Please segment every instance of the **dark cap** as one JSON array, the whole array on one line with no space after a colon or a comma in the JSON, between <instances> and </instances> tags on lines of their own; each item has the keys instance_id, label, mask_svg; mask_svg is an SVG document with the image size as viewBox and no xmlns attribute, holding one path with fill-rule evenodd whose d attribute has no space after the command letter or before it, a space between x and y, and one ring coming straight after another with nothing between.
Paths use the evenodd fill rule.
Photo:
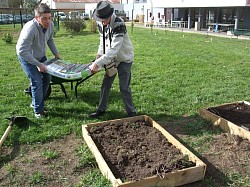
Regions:
<instances>
[{"instance_id":1,"label":"dark cap","mask_svg":"<svg viewBox=\"0 0 250 187\"><path fill-rule=\"evenodd\" d=\"M93 14L94 19L95 18L104 19L110 18L114 11L114 7L107 1L100 1L97 5L97 6Z\"/></svg>"}]
</instances>

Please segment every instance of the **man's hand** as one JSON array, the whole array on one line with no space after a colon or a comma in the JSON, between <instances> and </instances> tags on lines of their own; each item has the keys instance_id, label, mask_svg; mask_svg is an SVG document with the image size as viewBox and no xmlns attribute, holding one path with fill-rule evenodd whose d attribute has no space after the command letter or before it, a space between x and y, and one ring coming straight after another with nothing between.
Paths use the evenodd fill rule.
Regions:
<instances>
[{"instance_id":1,"label":"man's hand","mask_svg":"<svg viewBox=\"0 0 250 187\"><path fill-rule=\"evenodd\" d=\"M100 58L102 55L97 54L96 57L96 59Z\"/></svg>"},{"instance_id":2,"label":"man's hand","mask_svg":"<svg viewBox=\"0 0 250 187\"><path fill-rule=\"evenodd\" d=\"M91 71L91 74L93 74L99 71L99 67L94 61L89 67Z\"/></svg>"},{"instance_id":3,"label":"man's hand","mask_svg":"<svg viewBox=\"0 0 250 187\"><path fill-rule=\"evenodd\" d=\"M60 54L58 53L56 54L55 55L56 60L57 59L61 59Z\"/></svg>"},{"instance_id":4,"label":"man's hand","mask_svg":"<svg viewBox=\"0 0 250 187\"><path fill-rule=\"evenodd\" d=\"M41 63L38 67L38 70L43 73L47 73L47 69L45 65Z\"/></svg>"}]
</instances>

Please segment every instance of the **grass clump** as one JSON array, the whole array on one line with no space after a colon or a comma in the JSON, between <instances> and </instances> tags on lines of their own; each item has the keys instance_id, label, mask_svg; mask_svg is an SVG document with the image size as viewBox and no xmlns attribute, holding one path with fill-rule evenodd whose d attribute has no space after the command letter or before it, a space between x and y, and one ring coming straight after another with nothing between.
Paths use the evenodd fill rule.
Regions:
<instances>
[{"instance_id":1,"label":"grass clump","mask_svg":"<svg viewBox=\"0 0 250 187\"><path fill-rule=\"evenodd\" d=\"M45 180L41 172L39 171L35 171L29 178L30 184L35 185L42 184L46 181Z\"/></svg>"},{"instance_id":2,"label":"grass clump","mask_svg":"<svg viewBox=\"0 0 250 187\"><path fill-rule=\"evenodd\" d=\"M98 169L94 169L96 170L93 170L89 173L87 174L83 177L82 178L80 182L76 187L112 187L112 186L108 180L103 176L102 175Z\"/></svg>"},{"instance_id":3,"label":"grass clump","mask_svg":"<svg viewBox=\"0 0 250 187\"><path fill-rule=\"evenodd\" d=\"M41 153L43 157L45 157L47 159L55 159L61 155L55 151L51 150L43 150L45 151L41 151L43 152Z\"/></svg>"},{"instance_id":4,"label":"grass clump","mask_svg":"<svg viewBox=\"0 0 250 187\"><path fill-rule=\"evenodd\" d=\"M8 32L4 34L1 39L7 43L8 44L12 44L13 40L13 36Z\"/></svg>"}]
</instances>

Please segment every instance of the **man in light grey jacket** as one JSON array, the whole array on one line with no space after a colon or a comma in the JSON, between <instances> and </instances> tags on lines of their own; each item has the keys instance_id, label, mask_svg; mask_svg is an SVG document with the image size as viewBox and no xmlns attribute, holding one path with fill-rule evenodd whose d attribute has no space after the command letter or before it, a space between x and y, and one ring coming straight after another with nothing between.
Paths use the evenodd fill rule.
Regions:
<instances>
[{"instance_id":1,"label":"man in light grey jacket","mask_svg":"<svg viewBox=\"0 0 250 187\"><path fill-rule=\"evenodd\" d=\"M16 50L18 58L23 69L29 79L31 84L32 102L30 106L34 108L35 117L40 118L45 116L44 101L44 97L46 93L49 86L51 80L51 76L47 73L47 69L43 62L47 61L46 52L46 46L47 44L51 51L55 56L55 58L60 58L58 51L56 47L53 39L54 31L54 26L52 21L51 23L51 11L47 4L40 3L34 8L35 14L35 18L25 24L21 32L16 46Z\"/></svg>"},{"instance_id":2,"label":"man in light grey jacket","mask_svg":"<svg viewBox=\"0 0 250 187\"><path fill-rule=\"evenodd\" d=\"M119 80L120 90L121 94L125 107L127 113L129 117L136 116L136 111L132 99L132 95L130 87L131 73L131 67L134 60L134 54L133 47L128 35L125 24L121 18L117 17L114 13L114 9L112 5L107 1L100 1L97 5L96 9L93 14L93 18L95 19L97 23L100 36L100 43L96 59L91 68L92 73L96 72L102 67L107 68L109 63L114 62L117 69ZM107 103L110 90L113 82L117 74L111 75L106 73L103 80L101 89L99 106L95 113L90 114L90 117L97 118L105 113L107 107Z\"/></svg>"}]
</instances>

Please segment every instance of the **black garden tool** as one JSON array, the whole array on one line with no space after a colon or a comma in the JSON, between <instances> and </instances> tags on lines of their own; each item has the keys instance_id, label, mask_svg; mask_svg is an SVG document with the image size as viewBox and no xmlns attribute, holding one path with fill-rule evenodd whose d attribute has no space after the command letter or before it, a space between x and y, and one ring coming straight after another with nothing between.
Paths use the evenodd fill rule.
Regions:
<instances>
[{"instance_id":1,"label":"black garden tool","mask_svg":"<svg viewBox=\"0 0 250 187\"><path fill-rule=\"evenodd\" d=\"M0 141L0 149L3 143L7 137L7 136L11 129L14 124L19 125L21 125L28 121L28 118L24 116L14 116L6 118L6 119L10 120L10 123L8 127L2 137Z\"/></svg>"}]
</instances>

